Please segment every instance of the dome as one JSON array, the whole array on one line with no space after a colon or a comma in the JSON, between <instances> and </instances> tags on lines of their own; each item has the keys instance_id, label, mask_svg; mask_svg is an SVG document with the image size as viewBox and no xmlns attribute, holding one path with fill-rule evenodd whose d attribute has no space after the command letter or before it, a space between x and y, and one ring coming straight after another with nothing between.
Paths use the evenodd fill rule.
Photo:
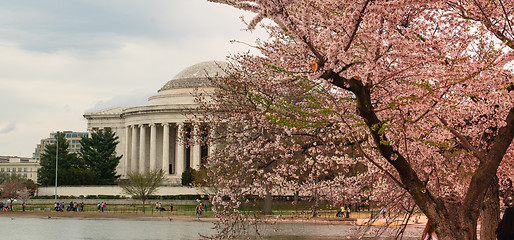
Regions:
<instances>
[{"instance_id":1,"label":"dome","mask_svg":"<svg viewBox=\"0 0 514 240\"><path fill-rule=\"evenodd\" d=\"M203 62L188 67L180 72L176 75L161 88L158 92L173 89L190 88L209 87L209 82L208 77L225 76L226 74L224 70L229 65L225 62L219 61L209 61Z\"/></svg>"},{"instance_id":2,"label":"dome","mask_svg":"<svg viewBox=\"0 0 514 240\"><path fill-rule=\"evenodd\" d=\"M226 76L226 73L224 69L227 69L228 63L220 61L208 61L196 64L186 68L177 74L160 89L159 89L157 94L148 99L150 105L185 105L195 104L194 98L192 94L194 89L212 90L213 88L210 83L209 77Z\"/></svg>"}]
</instances>

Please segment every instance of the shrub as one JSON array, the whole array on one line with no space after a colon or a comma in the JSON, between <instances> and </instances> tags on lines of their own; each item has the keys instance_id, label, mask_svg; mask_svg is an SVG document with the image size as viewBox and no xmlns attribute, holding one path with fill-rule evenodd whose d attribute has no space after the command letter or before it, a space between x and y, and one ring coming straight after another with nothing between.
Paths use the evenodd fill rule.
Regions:
<instances>
[{"instance_id":1,"label":"shrub","mask_svg":"<svg viewBox=\"0 0 514 240\"><path fill-rule=\"evenodd\" d=\"M187 168L182 174L182 185L186 186L190 186L194 181L196 173L196 170L192 168Z\"/></svg>"}]
</instances>

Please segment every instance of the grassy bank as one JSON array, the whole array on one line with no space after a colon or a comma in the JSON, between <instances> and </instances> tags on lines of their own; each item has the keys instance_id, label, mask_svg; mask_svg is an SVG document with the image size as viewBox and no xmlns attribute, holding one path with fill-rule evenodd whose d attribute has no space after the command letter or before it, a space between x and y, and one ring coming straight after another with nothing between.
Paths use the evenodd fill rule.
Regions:
<instances>
[{"instance_id":1,"label":"grassy bank","mask_svg":"<svg viewBox=\"0 0 514 240\"><path fill-rule=\"evenodd\" d=\"M107 203L106 207L102 213L130 214L149 215L171 215L192 216L196 215L195 209L197 205L174 205L173 214L169 210L169 204L161 206L167 210L163 211L158 211L155 209L155 205L145 205L144 212L143 209L142 204L111 204ZM28 204L24 211L28 212L54 212L54 204ZM102 212L98 210L97 204L85 204L84 207L83 212L89 213ZM13 212L22 212L23 210L21 204L13 205ZM214 214L210 211L210 206L207 210L202 213L202 216L213 217ZM65 206L69 206L69 201L68 203L64 202ZM76 212L69 211L69 213L74 213ZM67 212L65 209L63 212Z\"/></svg>"},{"instance_id":2,"label":"grassy bank","mask_svg":"<svg viewBox=\"0 0 514 240\"><path fill-rule=\"evenodd\" d=\"M107 205L103 212L98 210L97 204L84 204L84 213L117 214L126 214L146 216L174 216L197 217L195 209L197 205L180 205L174 204L174 208L172 214L169 210L171 201L163 201L162 206L166 211L157 211L154 204L146 204L143 212L142 204L109 204L109 200L99 200L100 203L106 201ZM273 215L285 218L308 219L313 218L312 206L307 203L303 203L295 206L287 202L277 202L273 207ZM336 217L337 209L328 205L317 207L315 218L329 220L352 221L358 218L367 218L372 214L368 211L352 212L350 218ZM26 212L54 212L54 204L27 204ZM246 205L241 207L242 211L252 215L259 216L263 206L256 204L252 205ZM204 211L200 217L210 218L214 217L210 204L205 212ZM13 207L13 212L22 212L22 206L16 203ZM64 202L65 206L69 206L69 201L62 200L59 202ZM63 213L76 214L76 212L65 212ZM7 212L0 212L1 214Z\"/></svg>"}]
</instances>

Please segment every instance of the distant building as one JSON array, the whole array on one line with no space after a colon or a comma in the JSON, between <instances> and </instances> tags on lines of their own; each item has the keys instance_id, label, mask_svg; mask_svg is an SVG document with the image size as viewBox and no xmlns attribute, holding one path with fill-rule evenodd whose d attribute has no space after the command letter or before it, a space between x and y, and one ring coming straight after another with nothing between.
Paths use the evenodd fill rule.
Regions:
<instances>
[{"instance_id":1,"label":"distant building","mask_svg":"<svg viewBox=\"0 0 514 240\"><path fill-rule=\"evenodd\" d=\"M88 136L88 132L81 132L63 131L64 134L65 132L65 138L66 138L69 145L68 150L69 152L73 153L77 153L79 152L81 148L80 141L82 137L87 136ZM32 159L38 163L39 163L41 155L42 154L43 154L45 150L47 145L56 143L55 142L55 137L56 133L50 133L50 137L48 138L42 139L40 144L37 144L35 151L33 155Z\"/></svg>"},{"instance_id":2,"label":"distant building","mask_svg":"<svg viewBox=\"0 0 514 240\"><path fill-rule=\"evenodd\" d=\"M39 163L32 158L27 157L7 156L0 156L0 173L4 173L15 174L22 177L33 180L35 182L37 182L37 171L39 167Z\"/></svg>"}]
</instances>

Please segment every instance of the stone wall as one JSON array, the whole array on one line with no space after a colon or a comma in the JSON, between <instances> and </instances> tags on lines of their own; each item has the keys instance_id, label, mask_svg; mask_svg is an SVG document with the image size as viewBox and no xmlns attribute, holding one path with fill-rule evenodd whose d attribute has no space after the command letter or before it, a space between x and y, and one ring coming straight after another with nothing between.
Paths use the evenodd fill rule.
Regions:
<instances>
[{"instance_id":1,"label":"stone wall","mask_svg":"<svg viewBox=\"0 0 514 240\"><path fill-rule=\"evenodd\" d=\"M63 202L68 205L71 202L75 202L87 204L97 204L104 201L108 205L116 204L117 205L124 204L128 205L129 204L141 204L141 201L136 199L58 199L58 202ZM154 199L150 199L144 203L149 206L153 205L157 202L160 202L166 205L169 205L169 203L173 203L175 205L196 205L198 201L194 200L169 200L171 199L164 200ZM54 199L30 199L25 202L28 204L54 204ZM19 205L23 203L23 201L20 200L13 202L13 205ZM1 202L7 202L7 199L0 199ZM206 202L205 200L201 202Z\"/></svg>"},{"instance_id":2,"label":"stone wall","mask_svg":"<svg viewBox=\"0 0 514 240\"><path fill-rule=\"evenodd\" d=\"M119 186L59 186L57 189L57 196L75 196L100 195L115 195L126 196L122 190ZM207 193L204 189L187 187L173 187L169 186L167 187L159 187L154 195L203 195ZM36 196L53 196L55 193L55 187L39 187L37 191Z\"/></svg>"}]
</instances>

